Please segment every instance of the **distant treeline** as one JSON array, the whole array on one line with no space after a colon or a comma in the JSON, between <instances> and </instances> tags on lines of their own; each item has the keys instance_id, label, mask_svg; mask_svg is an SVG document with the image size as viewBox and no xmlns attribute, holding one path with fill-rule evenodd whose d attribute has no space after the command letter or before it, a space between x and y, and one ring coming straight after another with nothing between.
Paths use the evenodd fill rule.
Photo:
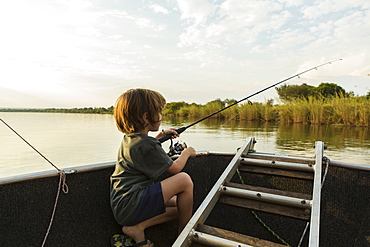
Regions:
<instances>
[{"instance_id":1,"label":"distant treeline","mask_svg":"<svg viewBox=\"0 0 370 247\"><path fill-rule=\"evenodd\" d=\"M286 85L276 88L281 103L274 105L274 100L270 99L263 103L259 102L249 102L235 105L213 116L212 118L254 121L269 122L289 122L311 124L340 124L354 126L370 126L370 90L365 96L355 96L353 92L347 92L339 86L333 83L322 83L317 87L307 85L304 83L300 85ZM181 102L171 102L166 105L163 111L163 116L167 116L197 118L201 118L209 115L227 106L237 102L235 99L216 99L203 105L201 104ZM82 113L113 114L114 106L108 108L98 107L63 109L54 108L42 109L0 109L0 112L46 112L69 113Z\"/></svg>"},{"instance_id":2,"label":"distant treeline","mask_svg":"<svg viewBox=\"0 0 370 247\"><path fill-rule=\"evenodd\" d=\"M35 108L0 108L0 112L37 112L58 113L78 113L99 114L113 114L113 109L115 108L112 106L108 108L101 107L97 107L73 108L68 109L62 108L47 108L43 109Z\"/></svg>"},{"instance_id":3,"label":"distant treeline","mask_svg":"<svg viewBox=\"0 0 370 247\"><path fill-rule=\"evenodd\" d=\"M370 127L370 97L362 96L342 97L338 96L326 98L320 97L309 96L306 98L296 98L280 104L274 104L274 100L268 100L264 103L258 102L249 102L233 106L211 117L228 120L230 119L251 121L270 122L289 122L311 124L338 124L354 126L366 126ZM216 99L204 105L194 103L178 102L171 102L167 104L163 112L163 116L167 116L197 118L201 118L209 115L237 101L233 99L228 99L224 100ZM0 109L3 112L46 112L69 113L82 113L109 114L113 114L113 106L106 108L102 107L96 108L83 108L61 109L52 108L44 109Z\"/></svg>"}]
</instances>

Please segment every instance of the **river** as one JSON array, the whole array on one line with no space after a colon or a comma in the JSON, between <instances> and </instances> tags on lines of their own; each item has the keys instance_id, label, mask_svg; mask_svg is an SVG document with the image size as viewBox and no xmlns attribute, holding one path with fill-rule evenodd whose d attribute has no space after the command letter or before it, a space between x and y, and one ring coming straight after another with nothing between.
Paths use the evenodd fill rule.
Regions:
<instances>
[{"instance_id":1,"label":"river","mask_svg":"<svg viewBox=\"0 0 370 247\"><path fill-rule=\"evenodd\" d=\"M249 135L255 137L257 141L255 148L258 152L268 152L280 154L311 157L315 154L313 148L315 141L323 141L328 148L324 154L332 160L365 165L370 165L370 129L365 127L332 126L276 123L262 123L243 121L228 121L216 119L208 119L186 130L179 139L194 147L198 151L206 151L235 152L236 148L240 146ZM87 114L45 113L5 113L1 112L0 117L55 165L60 168L71 168L80 166L114 161L122 135L116 128L112 115ZM0 121L0 178L8 177L54 169L54 168ZM162 128L187 126L192 120L177 118L164 118ZM163 143L163 147L167 152L170 141Z\"/></svg>"}]
</instances>

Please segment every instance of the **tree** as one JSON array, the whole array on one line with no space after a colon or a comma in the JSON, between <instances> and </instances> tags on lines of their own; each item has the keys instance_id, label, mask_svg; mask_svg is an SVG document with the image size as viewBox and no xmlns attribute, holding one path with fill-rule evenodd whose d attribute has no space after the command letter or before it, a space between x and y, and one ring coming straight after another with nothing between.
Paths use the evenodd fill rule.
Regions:
<instances>
[{"instance_id":1,"label":"tree","mask_svg":"<svg viewBox=\"0 0 370 247\"><path fill-rule=\"evenodd\" d=\"M225 99L223 102L224 107L227 106L231 105L237 102L237 100L233 99Z\"/></svg>"},{"instance_id":2,"label":"tree","mask_svg":"<svg viewBox=\"0 0 370 247\"><path fill-rule=\"evenodd\" d=\"M114 106L111 106L107 109L108 113L113 114L114 110Z\"/></svg>"},{"instance_id":3,"label":"tree","mask_svg":"<svg viewBox=\"0 0 370 247\"><path fill-rule=\"evenodd\" d=\"M336 97L334 96L343 97L348 96L343 88L338 85L334 83L321 83L315 90L317 94L322 96L323 97Z\"/></svg>"},{"instance_id":4,"label":"tree","mask_svg":"<svg viewBox=\"0 0 370 247\"><path fill-rule=\"evenodd\" d=\"M221 99L217 98L218 99L208 102L204 107L205 113L208 115L213 113L225 107L225 104ZM221 118L223 117L222 112L221 114L217 114L216 117Z\"/></svg>"},{"instance_id":5,"label":"tree","mask_svg":"<svg viewBox=\"0 0 370 247\"><path fill-rule=\"evenodd\" d=\"M301 84L303 85L287 85L285 84L279 87L276 87L276 89L280 99L288 101L290 101L297 98L303 98L307 99L310 96L314 95L315 91L314 92L315 87L313 86L308 85L305 83Z\"/></svg>"},{"instance_id":6,"label":"tree","mask_svg":"<svg viewBox=\"0 0 370 247\"><path fill-rule=\"evenodd\" d=\"M322 83L317 87L311 86L304 83L301 85L282 85L281 87L277 87L276 89L280 99L282 100L291 101L295 99L300 98L308 99L309 96L313 96L325 98L332 97L349 97L353 96L353 92L347 92L340 86L334 83Z\"/></svg>"},{"instance_id":7,"label":"tree","mask_svg":"<svg viewBox=\"0 0 370 247\"><path fill-rule=\"evenodd\" d=\"M178 115L178 113L179 109L189 105L189 104L183 101L181 102L171 102L166 104L164 111L164 115Z\"/></svg>"}]
</instances>

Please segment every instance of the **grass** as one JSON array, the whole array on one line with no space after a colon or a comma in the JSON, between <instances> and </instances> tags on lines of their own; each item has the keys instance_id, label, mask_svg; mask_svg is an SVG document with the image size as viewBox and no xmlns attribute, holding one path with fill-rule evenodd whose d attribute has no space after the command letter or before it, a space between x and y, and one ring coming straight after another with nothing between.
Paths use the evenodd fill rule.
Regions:
<instances>
[{"instance_id":1,"label":"grass","mask_svg":"<svg viewBox=\"0 0 370 247\"><path fill-rule=\"evenodd\" d=\"M232 119L252 121L299 123L318 125L325 124L335 124L353 126L370 126L370 100L363 96L349 97L335 97L331 98L315 97L312 96L307 99L296 99L292 101L274 105L272 100L268 100L263 103L258 102L239 104L227 109L212 117L225 120ZM224 107L216 101L205 105L198 105L194 104L181 106L176 112L175 116L192 117L202 118L219 110ZM164 110L164 115L167 113Z\"/></svg>"}]
</instances>

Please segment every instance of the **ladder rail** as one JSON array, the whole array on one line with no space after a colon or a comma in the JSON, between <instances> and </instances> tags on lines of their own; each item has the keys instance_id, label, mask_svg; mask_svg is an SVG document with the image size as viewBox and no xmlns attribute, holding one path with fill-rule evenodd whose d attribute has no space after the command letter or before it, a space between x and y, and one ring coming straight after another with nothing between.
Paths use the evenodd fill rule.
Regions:
<instances>
[{"instance_id":1,"label":"ladder rail","mask_svg":"<svg viewBox=\"0 0 370 247\"><path fill-rule=\"evenodd\" d=\"M255 141L254 137L248 137L243 145L239 150L217 181L202 203L196 211L188 223L178 237L172 246L175 247L186 247L191 245L192 239L192 230L195 229L198 224L204 223L207 218L218 200L221 194L222 186L225 182L229 182L234 175L239 165L240 157L247 154L249 150L253 148Z\"/></svg>"},{"instance_id":2,"label":"ladder rail","mask_svg":"<svg viewBox=\"0 0 370 247\"><path fill-rule=\"evenodd\" d=\"M310 228L309 243L309 247L319 247L319 241L320 219L320 214L321 194L321 190L322 184L321 186L322 176L322 169L323 157L324 143L320 141L315 142L316 152L316 156L314 168L315 169L314 178L313 194L312 203L311 213Z\"/></svg>"},{"instance_id":3,"label":"ladder rail","mask_svg":"<svg viewBox=\"0 0 370 247\"><path fill-rule=\"evenodd\" d=\"M214 207L219 202L250 209L257 206L262 212L267 208L261 208L261 204L268 204L267 212L280 214L289 217L295 217L306 220L310 222L310 230L308 243L310 247L319 247L320 219L321 190L322 184L322 172L324 149L324 143L320 141L315 142L316 151L313 164L310 160L300 160L297 165L290 161L295 157L289 158L276 156L274 157L267 155L258 156L257 160L265 156L266 159L280 157L271 161L258 161L249 159L254 155L249 156L249 150L254 148L255 141L254 137L248 137L242 146L230 162L199 207L180 234L172 246L175 247L188 247L194 242L215 246L241 246L249 247L250 245L239 242L243 240L228 239L218 234L219 236L204 232L199 229L207 219ZM294 172L311 172L313 181L312 196L290 192L286 192L263 187L235 185L229 183L235 174L237 169L241 165L253 167L253 165L261 166L268 170L271 166L275 169L297 170ZM278 211L284 210L284 207L289 209L305 210L306 215L301 216L302 212L295 212L295 214L282 214ZM240 201L244 198L248 202L240 205ZM219 199L230 198L230 201L223 201ZM278 159L279 162L273 161ZM307 179L301 177L299 179ZM271 174L276 176L278 174ZM274 204L273 208L270 206ZM221 197L223 193L224 197ZM269 241L261 240L267 242Z\"/></svg>"}]
</instances>

